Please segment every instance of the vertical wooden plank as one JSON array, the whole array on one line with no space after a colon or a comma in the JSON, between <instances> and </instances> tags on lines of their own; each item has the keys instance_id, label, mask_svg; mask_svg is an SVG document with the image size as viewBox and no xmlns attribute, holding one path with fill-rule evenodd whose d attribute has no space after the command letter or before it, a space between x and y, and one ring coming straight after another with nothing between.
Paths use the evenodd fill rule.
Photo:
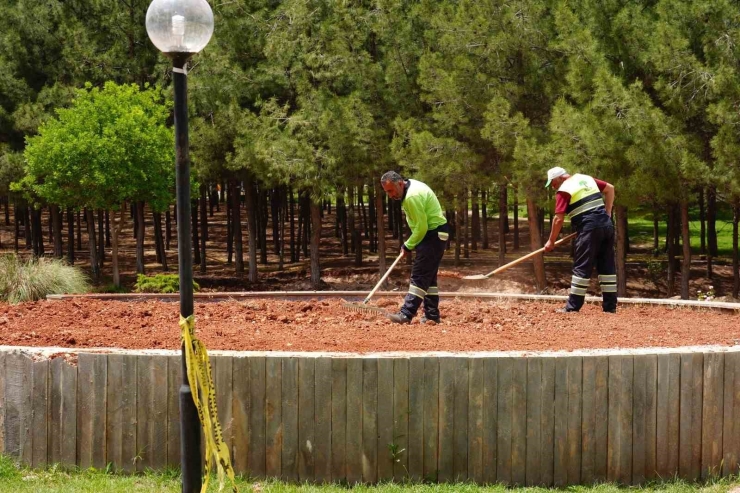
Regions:
<instances>
[{"instance_id":1,"label":"vertical wooden plank","mask_svg":"<svg viewBox=\"0 0 740 493\"><path fill-rule=\"evenodd\" d=\"M32 464L34 468L45 468L48 462L48 438L49 398L48 392L49 384L49 359L43 359L33 363L32 370L32 414L31 425L32 429L31 433L32 437Z\"/></svg>"},{"instance_id":2,"label":"vertical wooden plank","mask_svg":"<svg viewBox=\"0 0 740 493\"><path fill-rule=\"evenodd\" d=\"M153 383L150 378L151 374L150 360L151 356L140 355L136 357L136 372L134 373L137 383L137 394L136 407L137 411L136 442L137 445L135 462L136 470L142 472L148 468L151 468L151 458L149 424L151 417L152 410L151 406L153 395L156 391L153 387Z\"/></svg>"},{"instance_id":3,"label":"vertical wooden plank","mask_svg":"<svg viewBox=\"0 0 740 493\"><path fill-rule=\"evenodd\" d=\"M454 455L455 451L454 442L454 394L455 372L455 362L453 358L444 357L439 359L439 438L438 461L438 481L443 482L447 482L454 481Z\"/></svg>"},{"instance_id":4,"label":"vertical wooden plank","mask_svg":"<svg viewBox=\"0 0 740 493\"><path fill-rule=\"evenodd\" d=\"M108 358L107 379L107 418L106 441L107 461L113 464L118 471L132 472L136 469L137 445L137 357L132 355L118 354L110 354Z\"/></svg>"},{"instance_id":5,"label":"vertical wooden plank","mask_svg":"<svg viewBox=\"0 0 740 493\"><path fill-rule=\"evenodd\" d=\"M105 437L106 397L107 369L107 355L101 354L79 353L78 358L78 418L77 422L78 436L78 458L80 468L94 467L100 469L104 468L106 464Z\"/></svg>"},{"instance_id":6,"label":"vertical wooden plank","mask_svg":"<svg viewBox=\"0 0 740 493\"><path fill-rule=\"evenodd\" d=\"M726 476L737 473L740 454L740 352L733 351L725 354L724 369L725 367L723 399L723 467L722 474Z\"/></svg>"},{"instance_id":7,"label":"vertical wooden plank","mask_svg":"<svg viewBox=\"0 0 740 493\"><path fill-rule=\"evenodd\" d=\"M265 409L266 379L265 375L266 363L264 356L249 357L250 383L249 448L248 456L249 469L253 477L261 478L265 477L266 463L266 428ZM314 417L311 416L311 424Z\"/></svg>"},{"instance_id":8,"label":"vertical wooden plank","mask_svg":"<svg viewBox=\"0 0 740 493\"><path fill-rule=\"evenodd\" d=\"M701 426L702 418L701 413L702 409L703 355L699 353L683 353L681 357L680 392L680 421L679 444L679 474L681 478L688 480L695 480L699 478L701 473Z\"/></svg>"},{"instance_id":9,"label":"vertical wooden plank","mask_svg":"<svg viewBox=\"0 0 740 493\"><path fill-rule=\"evenodd\" d=\"M282 410L282 360L278 357L266 357L266 387L265 391L266 395L265 411L266 419L266 476L277 478L282 476L282 451L283 433Z\"/></svg>"},{"instance_id":10,"label":"vertical wooden plank","mask_svg":"<svg viewBox=\"0 0 740 493\"><path fill-rule=\"evenodd\" d=\"M634 358L633 430L632 428L633 451L632 466L632 484L643 484L645 477L645 430L646 421L645 417L647 392L646 383L646 360L641 354Z\"/></svg>"},{"instance_id":11,"label":"vertical wooden plank","mask_svg":"<svg viewBox=\"0 0 740 493\"><path fill-rule=\"evenodd\" d=\"M609 356L609 416L608 455L607 476L609 481L613 481L628 485L632 479L632 426L633 398L633 356Z\"/></svg>"},{"instance_id":12,"label":"vertical wooden plank","mask_svg":"<svg viewBox=\"0 0 740 493\"><path fill-rule=\"evenodd\" d=\"M393 479L400 482L406 478L409 470L409 358L396 358L393 362L394 366L393 371L393 430L392 430L396 453L393 463ZM421 446L416 450L421 451ZM417 424L421 425L421 421Z\"/></svg>"},{"instance_id":13,"label":"vertical wooden plank","mask_svg":"<svg viewBox=\"0 0 740 493\"><path fill-rule=\"evenodd\" d=\"M168 360L167 356L161 355L154 355L151 360L150 376L154 390L151 403L152 409L150 414L151 418L149 425L150 430L149 435L151 455L150 456L150 462L153 469L157 470L161 470L166 467L167 459L167 435L168 425L167 421L168 415L168 393L167 384Z\"/></svg>"},{"instance_id":14,"label":"vertical wooden plank","mask_svg":"<svg viewBox=\"0 0 740 493\"><path fill-rule=\"evenodd\" d=\"M352 485L362 482L363 462L362 463L363 443L363 360L359 358L347 359L347 383L346 446L346 466L347 482Z\"/></svg>"},{"instance_id":15,"label":"vertical wooden plank","mask_svg":"<svg viewBox=\"0 0 740 493\"><path fill-rule=\"evenodd\" d=\"M76 417L75 413L76 403L76 367L67 364L63 358L55 358L50 361L50 415L48 432L49 452L49 464L61 464L65 466L76 466Z\"/></svg>"},{"instance_id":16,"label":"vertical wooden plank","mask_svg":"<svg viewBox=\"0 0 740 493\"><path fill-rule=\"evenodd\" d=\"M233 435L234 431L233 420L233 358L230 356L220 356L210 356L211 363L213 368L213 377L216 396L217 413L221 424L224 443L230 452L233 448Z\"/></svg>"},{"instance_id":17,"label":"vertical wooden plank","mask_svg":"<svg viewBox=\"0 0 740 493\"><path fill-rule=\"evenodd\" d=\"M720 475L722 471L723 414L724 364L724 353L705 353L703 361L703 398L701 436L702 455L701 460L701 473L702 479Z\"/></svg>"},{"instance_id":18,"label":"vertical wooden plank","mask_svg":"<svg viewBox=\"0 0 740 493\"><path fill-rule=\"evenodd\" d=\"M580 475L581 467L581 437L582 423L581 419L582 401L582 357L569 357L567 361L568 378L567 376L568 394L568 474L567 481L569 485L575 485L580 484L581 479Z\"/></svg>"},{"instance_id":19,"label":"vertical wooden plank","mask_svg":"<svg viewBox=\"0 0 740 493\"><path fill-rule=\"evenodd\" d=\"M300 357L298 361L298 384L299 388L298 399L298 412L299 416L298 427L299 444L298 467L298 475L300 482L313 481L314 476L315 408L315 358Z\"/></svg>"},{"instance_id":20,"label":"vertical wooden plank","mask_svg":"<svg viewBox=\"0 0 740 493\"><path fill-rule=\"evenodd\" d=\"M511 450L512 454L511 461L511 479L513 484L517 485L524 486L526 482L526 449L527 427L527 361L523 358L515 358L513 362L512 371L512 431Z\"/></svg>"},{"instance_id":21,"label":"vertical wooden plank","mask_svg":"<svg viewBox=\"0 0 740 493\"><path fill-rule=\"evenodd\" d=\"M454 391L453 424L453 479L457 482L467 481L468 477L468 424L469 402L469 360L466 356L453 359L454 369Z\"/></svg>"},{"instance_id":22,"label":"vertical wooden plank","mask_svg":"<svg viewBox=\"0 0 740 493\"><path fill-rule=\"evenodd\" d=\"M483 417L483 440L482 465L484 472L484 482L490 484L497 482L497 453L498 407L498 358L484 358L484 365Z\"/></svg>"},{"instance_id":23,"label":"vertical wooden plank","mask_svg":"<svg viewBox=\"0 0 740 493\"><path fill-rule=\"evenodd\" d=\"M182 364L182 360L180 356L169 356L167 366L167 386L168 384L167 399L167 466L170 468L178 468L180 464L180 419L179 402L180 390L183 381L181 368ZM232 463L236 465L236 458L232 453Z\"/></svg>"},{"instance_id":24,"label":"vertical wooden plank","mask_svg":"<svg viewBox=\"0 0 740 493\"><path fill-rule=\"evenodd\" d=\"M387 481L393 478L393 450L400 450L393 434L394 417L393 412L394 379L393 374L394 361L390 358L379 358L378 363L377 413L378 433L378 452L377 465L378 473L377 477L378 481Z\"/></svg>"},{"instance_id":25,"label":"vertical wooden plank","mask_svg":"<svg viewBox=\"0 0 740 493\"><path fill-rule=\"evenodd\" d=\"M318 357L315 362L315 410L314 451L314 471L315 481L321 483L332 481L331 466L331 430L332 426L331 417L332 373L331 358L325 357Z\"/></svg>"},{"instance_id":26,"label":"vertical wooden plank","mask_svg":"<svg viewBox=\"0 0 740 493\"><path fill-rule=\"evenodd\" d=\"M657 355L635 355L634 360L633 437L632 484L641 484L647 479L655 476L656 412Z\"/></svg>"},{"instance_id":27,"label":"vertical wooden plank","mask_svg":"<svg viewBox=\"0 0 740 493\"><path fill-rule=\"evenodd\" d=\"M298 481L298 453L299 448L298 435L298 403L299 387L298 382L299 374L297 358L282 358L282 389L282 407L281 411L283 423L282 459L281 463L282 471L281 476L284 481Z\"/></svg>"},{"instance_id":28,"label":"vertical wooden plank","mask_svg":"<svg viewBox=\"0 0 740 493\"><path fill-rule=\"evenodd\" d=\"M558 357L555 361L555 379L554 426L554 485L557 487L568 485L568 378L567 357Z\"/></svg>"},{"instance_id":29,"label":"vertical wooden plank","mask_svg":"<svg viewBox=\"0 0 740 493\"><path fill-rule=\"evenodd\" d=\"M541 422L542 416L542 358L527 358L527 374L526 431L526 473L525 480L526 486L538 486L542 484L541 456L542 434Z\"/></svg>"},{"instance_id":30,"label":"vertical wooden plank","mask_svg":"<svg viewBox=\"0 0 740 493\"><path fill-rule=\"evenodd\" d=\"M513 358L501 358L498 363L498 405L497 461L496 465L498 482L503 483L508 485L512 483L511 469L512 449L512 415L513 411L512 406L513 402L512 387Z\"/></svg>"},{"instance_id":31,"label":"vertical wooden plank","mask_svg":"<svg viewBox=\"0 0 740 493\"><path fill-rule=\"evenodd\" d=\"M424 358L423 410L423 441L424 445L423 460L423 476L425 480L432 481L437 481L439 468L438 463L438 451L440 432L439 428L440 410L440 391L439 358Z\"/></svg>"},{"instance_id":32,"label":"vertical wooden plank","mask_svg":"<svg viewBox=\"0 0 740 493\"><path fill-rule=\"evenodd\" d=\"M426 413L424 409L424 391L425 359L421 357L410 357L408 364L408 410L406 419L408 424L407 454L408 460L408 473L412 481L420 481L424 476L424 463L425 445L423 432L426 419Z\"/></svg>"},{"instance_id":33,"label":"vertical wooden plank","mask_svg":"<svg viewBox=\"0 0 740 493\"><path fill-rule=\"evenodd\" d=\"M346 441L347 419L347 359L334 358L331 360L332 370L331 397L331 444L332 480L336 482L346 481L347 476L346 467Z\"/></svg>"},{"instance_id":34,"label":"vertical wooden plank","mask_svg":"<svg viewBox=\"0 0 740 493\"><path fill-rule=\"evenodd\" d=\"M5 372L5 453L18 460L23 460L24 453L23 448L27 442L26 438L30 429L31 409L31 399L32 360L20 352L14 351L6 355Z\"/></svg>"},{"instance_id":35,"label":"vertical wooden plank","mask_svg":"<svg viewBox=\"0 0 740 493\"><path fill-rule=\"evenodd\" d=\"M541 410L542 414L541 425L541 481L543 485L550 486L554 485L554 432L555 410L555 364L556 358L544 358L542 361L542 401Z\"/></svg>"},{"instance_id":36,"label":"vertical wooden plank","mask_svg":"<svg viewBox=\"0 0 740 493\"><path fill-rule=\"evenodd\" d=\"M469 361L469 397L468 420L468 479L481 485L484 481L483 454L484 419L484 400L485 372L484 360L480 358L471 358Z\"/></svg>"},{"instance_id":37,"label":"vertical wooden plank","mask_svg":"<svg viewBox=\"0 0 740 493\"><path fill-rule=\"evenodd\" d=\"M378 444L377 400L378 392L378 360L375 358L365 358L363 361L363 383L362 406L362 478L365 483L373 483L377 482Z\"/></svg>"},{"instance_id":38,"label":"vertical wooden plank","mask_svg":"<svg viewBox=\"0 0 740 493\"><path fill-rule=\"evenodd\" d=\"M678 474L680 402L680 354L660 354L658 358L657 413L656 424L656 457L657 472L659 477L670 477Z\"/></svg>"}]
</instances>

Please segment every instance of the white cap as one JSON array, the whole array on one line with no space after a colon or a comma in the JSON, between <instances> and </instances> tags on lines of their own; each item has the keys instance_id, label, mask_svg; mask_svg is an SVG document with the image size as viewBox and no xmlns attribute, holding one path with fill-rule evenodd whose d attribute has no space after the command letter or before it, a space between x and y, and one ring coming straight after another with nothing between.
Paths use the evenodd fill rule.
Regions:
<instances>
[{"instance_id":1,"label":"white cap","mask_svg":"<svg viewBox=\"0 0 740 493\"><path fill-rule=\"evenodd\" d=\"M560 167L556 167L549 169L547 174L548 180L544 188L548 188L550 185L552 180L559 177L564 175L568 173L567 172L564 168Z\"/></svg>"}]
</instances>

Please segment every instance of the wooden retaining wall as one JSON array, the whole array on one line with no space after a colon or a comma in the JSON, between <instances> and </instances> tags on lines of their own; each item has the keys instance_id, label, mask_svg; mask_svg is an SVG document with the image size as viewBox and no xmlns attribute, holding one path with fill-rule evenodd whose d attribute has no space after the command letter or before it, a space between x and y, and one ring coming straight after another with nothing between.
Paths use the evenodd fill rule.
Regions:
<instances>
[{"instance_id":1,"label":"wooden retaining wall","mask_svg":"<svg viewBox=\"0 0 740 493\"><path fill-rule=\"evenodd\" d=\"M212 357L220 417L236 470L254 477L274 477L289 481L328 481L369 482L405 479L558 486L608 481L632 484L676 475L689 480L737 473L740 450L740 352L733 350L640 354L606 354L566 356L448 355L337 357L307 354L236 353ZM79 353L76 366L32 352L0 349L0 450L37 468L55 463L101 468L112 462L116 469L129 472L179 466L178 394L181 362L175 353Z\"/></svg>"}]
</instances>

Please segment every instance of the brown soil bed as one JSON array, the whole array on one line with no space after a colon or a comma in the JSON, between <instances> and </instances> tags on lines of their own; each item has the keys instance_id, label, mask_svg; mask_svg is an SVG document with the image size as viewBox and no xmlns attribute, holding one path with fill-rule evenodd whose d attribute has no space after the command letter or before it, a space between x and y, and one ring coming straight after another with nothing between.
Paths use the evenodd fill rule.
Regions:
<instances>
[{"instance_id":1,"label":"brown soil bed","mask_svg":"<svg viewBox=\"0 0 740 493\"><path fill-rule=\"evenodd\" d=\"M439 325L394 325L381 317L342 310L341 300L301 301L251 300L196 304L197 332L209 349L234 350L372 352L379 351L488 351L511 350L566 350L608 348L670 347L697 345L734 345L740 342L740 315L656 306L622 305L616 315L602 313L598 306L588 305L578 314L554 313L560 304L536 302L519 302L442 300L444 322ZM0 345L33 346L53 346L74 348L107 347L134 349L175 349L179 348L178 304L156 301L123 302L122 301L74 300L29 303L12 306L0 303ZM379 304L394 310L400 300L380 300Z\"/></svg>"}]
</instances>

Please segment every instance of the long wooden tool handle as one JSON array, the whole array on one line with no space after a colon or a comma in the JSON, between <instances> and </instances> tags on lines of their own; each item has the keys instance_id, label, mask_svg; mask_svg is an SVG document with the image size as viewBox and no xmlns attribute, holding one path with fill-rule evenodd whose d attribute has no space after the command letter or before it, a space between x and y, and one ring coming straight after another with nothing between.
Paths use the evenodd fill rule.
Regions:
<instances>
[{"instance_id":1,"label":"long wooden tool handle","mask_svg":"<svg viewBox=\"0 0 740 493\"><path fill-rule=\"evenodd\" d=\"M545 251L544 247L541 248L530 253L498 268L486 275L486 277L494 275L529 259ZM555 242L554 246L558 246L567 241L568 241L577 235L577 233L573 233Z\"/></svg>"},{"instance_id":2,"label":"long wooden tool handle","mask_svg":"<svg viewBox=\"0 0 740 493\"><path fill-rule=\"evenodd\" d=\"M403 253L403 249L399 254L399 255L393 263L373 289L365 299L362 304L367 304L372 297L379 288L387 278L391 272L397 264L403 257L404 251Z\"/></svg>"}]
</instances>

